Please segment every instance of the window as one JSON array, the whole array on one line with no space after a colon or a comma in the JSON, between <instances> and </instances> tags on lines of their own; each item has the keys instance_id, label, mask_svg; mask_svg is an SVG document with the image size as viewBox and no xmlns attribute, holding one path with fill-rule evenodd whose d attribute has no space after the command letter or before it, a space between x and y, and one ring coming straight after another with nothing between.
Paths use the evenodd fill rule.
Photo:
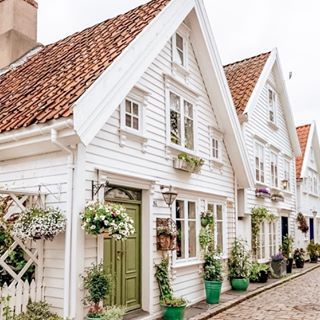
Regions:
<instances>
[{"instance_id":1,"label":"window","mask_svg":"<svg viewBox=\"0 0 320 320\"><path fill-rule=\"evenodd\" d=\"M265 231L266 223L264 222L262 222L260 226L260 242L259 259L265 259L266 257L266 241L265 237L266 233Z\"/></svg>"},{"instance_id":2,"label":"window","mask_svg":"<svg viewBox=\"0 0 320 320\"><path fill-rule=\"evenodd\" d=\"M226 250L224 240L225 235L224 228L225 221L224 214L224 209L223 205L220 204L208 203L207 208L208 211L213 212L215 224L214 227L215 245L216 249L220 250L222 253Z\"/></svg>"},{"instance_id":3,"label":"window","mask_svg":"<svg viewBox=\"0 0 320 320\"><path fill-rule=\"evenodd\" d=\"M317 174L314 174L313 179L313 192L314 194L318 194L318 181L317 181L318 179L316 175Z\"/></svg>"},{"instance_id":4,"label":"window","mask_svg":"<svg viewBox=\"0 0 320 320\"><path fill-rule=\"evenodd\" d=\"M194 119L193 104L192 104L180 96L170 91L170 141L173 143L181 146L194 151Z\"/></svg>"},{"instance_id":5,"label":"window","mask_svg":"<svg viewBox=\"0 0 320 320\"><path fill-rule=\"evenodd\" d=\"M278 187L278 157L276 153L271 152L270 166L271 174L271 185L274 187Z\"/></svg>"},{"instance_id":6,"label":"window","mask_svg":"<svg viewBox=\"0 0 320 320\"><path fill-rule=\"evenodd\" d=\"M177 260L185 260L189 259L196 258L197 254L197 248L196 209L196 204L194 201L182 200L176 200L175 213L175 217L177 228L177 239L176 254Z\"/></svg>"},{"instance_id":7,"label":"window","mask_svg":"<svg viewBox=\"0 0 320 320\"><path fill-rule=\"evenodd\" d=\"M140 108L139 104L131 100L127 99L125 101L126 108L125 109L125 123L126 127L139 131L140 125Z\"/></svg>"},{"instance_id":8,"label":"window","mask_svg":"<svg viewBox=\"0 0 320 320\"><path fill-rule=\"evenodd\" d=\"M277 252L277 248L276 231L276 223L275 221L271 221L270 223L269 221L269 256L272 256L276 254Z\"/></svg>"},{"instance_id":9,"label":"window","mask_svg":"<svg viewBox=\"0 0 320 320\"><path fill-rule=\"evenodd\" d=\"M177 62L183 66L184 66L185 62L184 55L184 41L183 37L176 33L176 41L175 45L177 54L177 56L179 59Z\"/></svg>"},{"instance_id":10,"label":"window","mask_svg":"<svg viewBox=\"0 0 320 320\"><path fill-rule=\"evenodd\" d=\"M220 145L219 140L215 138L212 138L212 158L216 160L220 160L220 149L219 151Z\"/></svg>"},{"instance_id":11,"label":"window","mask_svg":"<svg viewBox=\"0 0 320 320\"><path fill-rule=\"evenodd\" d=\"M268 96L269 114L269 121L271 121L273 123L277 122L276 121L276 95L274 91L270 88L268 90Z\"/></svg>"},{"instance_id":12,"label":"window","mask_svg":"<svg viewBox=\"0 0 320 320\"><path fill-rule=\"evenodd\" d=\"M255 146L255 167L256 177L256 181L264 183L265 181L264 166L264 146L258 143L256 143Z\"/></svg>"},{"instance_id":13,"label":"window","mask_svg":"<svg viewBox=\"0 0 320 320\"><path fill-rule=\"evenodd\" d=\"M284 180L287 180L288 181L287 186L287 190L291 190L291 183L290 178L291 174L290 165L290 161L286 160L284 160Z\"/></svg>"},{"instance_id":14,"label":"window","mask_svg":"<svg viewBox=\"0 0 320 320\"><path fill-rule=\"evenodd\" d=\"M180 31L173 36L173 62L179 66L184 68L181 69L187 69L188 53L188 32L182 28Z\"/></svg>"}]
</instances>

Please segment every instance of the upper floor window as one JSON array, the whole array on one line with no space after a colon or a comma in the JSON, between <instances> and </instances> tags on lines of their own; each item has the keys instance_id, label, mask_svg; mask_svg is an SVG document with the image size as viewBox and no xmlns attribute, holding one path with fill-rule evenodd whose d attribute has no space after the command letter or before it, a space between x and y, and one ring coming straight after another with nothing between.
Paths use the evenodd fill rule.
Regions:
<instances>
[{"instance_id":1,"label":"upper floor window","mask_svg":"<svg viewBox=\"0 0 320 320\"><path fill-rule=\"evenodd\" d=\"M175 219L177 227L177 231L176 256L177 260L184 260L193 259L197 257L197 234L196 211L196 202L187 200L176 200L175 209Z\"/></svg>"},{"instance_id":2,"label":"upper floor window","mask_svg":"<svg viewBox=\"0 0 320 320\"><path fill-rule=\"evenodd\" d=\"M313 162L314 162L314 151L313 147L310 147L310 161Z\"/></svg>"},{"instance_id":3,"label":"upper floor window","mask_svg":"<svg viewBox=\"0 0 320 320\"><path fill-rule=\"evenodd\" d=\"M182 97L170 91L170 141L173 143L181 146L194 151L194 109L193 104L188 101Z\"/></svg>"},{"instance_id":4,"label":"upper floor window","mask_svg":"<svg viewBox=\"0 0 320 320\"><path fill-rule=\"evenodd\" d=\"M126 99L125 102L125 124L127 128L131 128L131 129L139 131L140 125L140 118L141 110L140 112L141 107L139 103L133 101L128 99Z\"/></svg>"},{"instance_id":5,"label":"upper floor window","mask_svg":"<svg viewBox=\"0 0 320 320\"><path fill-rule=\"evenodd\" d=\"M216 160L220 160L220 141L216 138L212 138L212 158Z\"/></svg>"},{"instance_id":6,"label":"upper floor window","mask_svg":"<svg viewBox=\"0 0 320 320\"><path fill-rule=\"evenodd\" d=\"M263 183L265 182L265 161L264 150L264 146L258 143L256 143L255 146L255 171L256 181Z\"/></svg>"},{"instance_id":7,"label":"upper floor window","mask_svg":"<svg viewBox=\"0 0 320 320\"><path fill-rule=\"evenodd\" d=\"M314 194L318 194L318 178L316 174L314 174L313 179L313 192Z\"/></svg>"},{"instance_id":8,"label":"upper floor window","mask_svg":"<svg viewBox=\"0 0 320 320\"><path fill-rule=\"evenodd\" d=\"M287 182L287 186L286 189L289 190L291 190L291 180L290 178L291 174L290 165L290 161L286 160L284 160L284 180L288 181Z\"/></svg>"},{"instance_id":9,"label":"upper floor window","mask_svg":"<svg viewBox=\"0 0 320 320\"><path fill-rule=\"evenodd\" d=\"M274 187L278 187L278 155L272 152L271 153L270 165L271 175L271 185Z\"/></svg>"},{"instance_id":10,"label":"upper floor window","mask_svg":"<svg viewBox=\"0 0 320 320\"><path fill-rule=\"evenodd\" d=\"M273 123L277 122L276 121L276 95L275 91L270 88L268 90L268 101L269 111L269 115L268 119Z\"/></svg>"},{"instance_id":11,"label":"upper floor window","mask_svg":"<svg viewBox=\"0 0 320 320\"><path fill-rule=\"evenodd\" d=\"M183 68L187 68L188 60L188 44L187 35L182 32L180 33L177 32L173 37L173 62L183 67Z\"/></svg>"}]
</instances>

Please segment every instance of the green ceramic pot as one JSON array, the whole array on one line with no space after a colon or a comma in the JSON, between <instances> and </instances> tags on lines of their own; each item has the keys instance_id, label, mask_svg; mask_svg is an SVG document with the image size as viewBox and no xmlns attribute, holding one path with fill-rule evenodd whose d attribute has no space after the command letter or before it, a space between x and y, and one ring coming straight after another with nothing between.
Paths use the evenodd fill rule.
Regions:
<instances>
[{"instance_id":1,"label":"green ceramic pot","mask_svg":"<svg viewBox=\"0 0 320 320\"><path fill-rule=\"evenodd\" d=\"M86 319L89 320L101 320L101 317L99 316L87 316Z\"/></svg>"},{"instance_id":2,"label":"green ceramic pot","mask_svg":"<svg viewBox=\"0 0 320 320\"><path fill-rule=\"evenodd\" d=\"M221 289L222 283L221 281L207 281L205 279L206 302L209 304L218 304L220 300Z\"/></svg>"},{"instance_id":3,"label":"green ceramic pot","mask_svg":"<svg viewBox=\"0 0 320 320\"><path fill-rule=\"evenodd\" d=\"M173 306L162 305L163 311L163 319L166 320L184 320L184 316L186 305L181 306L177 306L173 307Z\"/></svg>"},{"instance_id":4,"label":"green ceramic pot","mask_svg":"<svg viewBox=\"0 0 320 320\"><path fill-rule=\"evenodd\" d=\"M232 279L231 280L231 285L233 290L238 291L246 291L249 285L249 279L244 278L238 279L240 278L234 278Z\"/></svg>"}]
</instances>

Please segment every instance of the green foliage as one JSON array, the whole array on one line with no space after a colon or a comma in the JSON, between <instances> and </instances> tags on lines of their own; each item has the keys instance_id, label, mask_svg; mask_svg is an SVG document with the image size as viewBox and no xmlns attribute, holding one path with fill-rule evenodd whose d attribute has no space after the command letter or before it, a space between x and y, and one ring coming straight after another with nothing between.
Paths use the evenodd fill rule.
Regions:
<instances>
[{"instance_id":1,"label":"green foliage","mask_svg":"<svg viewBox=\"0 0 320 320\"><path fill-rule=\"evenodd\" d=\"M187 302L184 298L179 298L173 297L171 298L167 298L161 301L161 304L164 305L174 307L179 307L184 306L188 303Z\"/></svg>"},{"instance_id":2,"label":"green foliage","mask_svg":"<svg viewBox=\"0 0 320 320\"><path fill-rule=\"evenodd\" d=\"M223 281L223 275L222 277L223 270L221 258L221 256L213 253L209 254L206 254L204 258L205 259L204 266L204 279L207 281Z\"/></svg>"},{"instance_id":3,"label":"green foliage","mask_svg":"<svg viewBox=\"0 0 320 320\"><path fill-rule=\"evenodd\" d=\"M315 243L312 239L307 246L307 251L310 256L310 258L315 258L319 256L319 244Z\"/></svg>"},{"instance_id":4,"label":"green foliage","mask_svg":"<svg viewBox=\"0 0 320 320\"><path fill-rule=\"evenodd\" d=\"M201 167L204 163L204 160L200 158L201 159L196 158L191 156L186 153L183 152L178 155L178 159L183 160L197 168Z\"/></svg>"},{"instance_id":5,"label":"green foliage","mask_svg":"<svg viewBox=\"0 0 320 320\"><path fill-rule=\"evenodd\" d=\"M287 235L283 237L283 242L279 249L281 249L280 250L284 256L284 257L288 259L288 258L292 257L293 247L294 242L294 238L292 237L293 236Z\"/></svg>"},{"instance_id":6,"label":"green foliage","mask_svg":"<svg viewBox=\"0 0 320 320\"><path fill-rule=\"evenodd\" d=\"M260 274L263 272L264 272L268 273L270 269L268 265L266 264L261 264L257 262L253 262L251 265L250 276L250 281L253 282L258 282L260 278Z\"/></svg>"},{"instance_id":7,"label":"green foliage","mask_svg":"<svg viewBox=\"0 0 320 320\"><path fill-rule=\"evenodd\" d=\"M50 311L50 307L48 303L43 301L39 302L35 302L29 303L27 307L27 311L19 315L14 317L14 320L63 320L63 318L58 316L57 314Z\"/></svg>"},{"instance_id":8,"label":"green foliage","mask_svg":"<svg viewBox=\"0 0 320 320\"><path fill-rule=\"evenodd\" d=\"M246 247L245 242L236 239L233 244L232 250L231 251L231 255L228 262L229 270L229 277L232 278L248 278L250 274L251 264L250 259L250 255Z\"/></svg>"},{"instance_id":9,"label":"green foliage","mask_svg":"<svg viewBox=\"0 0 320 320\"><path fill-rule=\"evenodd\" d=\"M304 261L305 259L304 260L305 256L305 250L302 248L298 249L300 248L296 248L294 252L294 256L293 257L295 260Z\"/></svg>"},{"instance_id":10,"label":"green foliage","mask_svg":"<svg viewBox=\"0 0 320 320\"><path fill-rule=\"evenodd\" d=\"M271 221L275 219L275 216L269 212L266 208L262 207L256 207L251 210L251 221L252 241L252 247L253 255L256 256L257 250L260 244L259 239L261 223L265 221Z\"/></svg>"},{"instance_id":11,"label":"green foliage","mask_svg":"<svg viewBox=\"0 0 320 320\"><path fill-rule=\"evenodd\" d=\"M10 298L12 297L8 296L5 296L7 297L1 297L0 300L0 306L3 305L3 309L2 316L3 320L12 320L14 319L13 312L9 305Z\"/></svg>"},{"instance_id":12,"label":"green foliage","mask_svg":"<svg viewBox=\"0 0 320 320\"><path fill-rule=\"evenodd\" d=\"M101 320L119 320L123 319L123 317L125 313L125 309L123 307L113 306L111 307L109 307L106 309L105 310L101 316Z\"/></svg>"},{"instance_id":13,"label":"green foliage","mask_svg":"<svg viewBox=\"0 0 320 320\"><path fill-rule=\"evenodd\" d=\"M214 246L214 240L213 228L204 228L202 227L199 234L199 241L201 249L206 253L212 251Z\"/></svg>"},{"instance_id":14,"label":"green foliage","mask_svg":"<svg viewBox=\"0 0 320 320\"><path fill-rule=\"evenodd\" d=\"M112 285L111 277L104 269L103 264L94 265L94 263L91 267L86 270L83 277L84 285L84 289L87 290L87 294L85 298L86 302L92 303L96 306L108 296L111 290L111 283Z\"/></svg>"},{"instance_id":15,"label":"green foliage","mask_svg":"<svg viewBox=\"0 0 320 320\"><path fill-rule=\"evenodd\" d=\"M298 213L297 217L298 229L302 231L303 233L307 233L309 229L309 227L307 223L307 221L304 215L300 212L301 213Z\"/></svg>"},{"instance_id":16,"label":"green foliage","mask_svg":"<svg viewBox=\"0 0 320 320\"><path fill-rule=\"evenodd\" d=\"M160 301L165 301L163 300L169 299L169 300L173 298L173 292L170 284L169 273L168 266L169 268L169 262L168 258L162 258L161 263L155 266L156 270L155 276L157 280L160 292Z\"/></svg>"}]
</instances>

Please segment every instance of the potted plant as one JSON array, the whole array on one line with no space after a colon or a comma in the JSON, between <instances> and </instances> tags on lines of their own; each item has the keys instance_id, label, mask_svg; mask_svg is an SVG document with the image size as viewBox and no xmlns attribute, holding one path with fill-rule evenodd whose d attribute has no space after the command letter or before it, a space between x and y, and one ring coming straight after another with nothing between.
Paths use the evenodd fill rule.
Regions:
<instances>
[{"instance_id":1,"label":"potted plant","mask_svg":"<svg viewBox=\"0 0 320 320\"><path fill-rule=\"evenodd\" d=\"M284 201L284 196L282 192L278 191L271 194L271 200L276 202L280 201Z\"/></svg>"},{"instance_id":2,"label":"potted plant","mask_svg":"<svg viewBox=\"0 0 320 320\"><path fill-rule=\"evenodd\" d=\"M66 219L63 213L59 209L53 208L47 208L45 209L37 207L33 207L23 212L14 223L13 228L13 235L23 240L41 240L39 239L48 240L53 240L55 236L65 231L66 225Z\"/></svg>"},{"instance_id":3,"label":"potted plant","mask_svg":"<svg viewBox=\"0 0 320 320\"><path fill-rule=\"evenodd\" d=\"M214 221L213 212L209 211L203 211L205 212L201 212L201 226L204 228L208 226L209 225L213 225L214 223Z\"/></svg>"},{"instance_id":4,"label":"potted plant","mask_svg":"<svg viewBox=\"0 0 320 320\"><path fill-rule=\"evenodd\" d=\"M157 227L157 240L158 250L161 250L165 251L167 250L171 250L175 247L176 231L172 229L169 225L163 225Z\"/></svg>"},{"instance_id":5,"label":"potted plant","mask_svg":"<svg viewBox=\"0 0 320 320\"><path fill-rule=\"evenodd\" d=\"M275 255L270 258L272 258L271 262L271 266L275 276L278 277L282 277L286 272L286 267L284 255L280 252Z\"/></svg>"},{"instance_id":6,"label":"potted plant","mask_svg":"<svg viewBox=\"0 0 320 320\"><path fill-rule=\"evenodd\" d=\"M103 315L104 311L101 304L111 292L111 277L104 269L102 264L93 265L85 271L83 278L84 288L86 291L85 302L90 304L90 308L87 317L88 320L101 319Z\"/></svg>"},{"instance_id":7,"label":"potted plant","mask_svg":"<svg viewBox=\"0 0 320 320\"><path fill-rule=\"evenodd\" d=\"M177 169L193 173L199 173L204 163L204 160L200 158L193 157L184 152L178 155L178 157L173 160L173 167Z\"/></svg>"},{"instance_id":8,"label":"potted plant","mask_svg":"<svg viewBox=\"0 0 320 320\"><path fill-rule=\"evenodd\" d=\"M309 227L307 223L307 221L304 215L300 212L301 213L298 213L297 217L298 229L302 231L303 233L307 233L309 229Z\"/></svg>"},{"instance_id":9,"label":"potted plant","mask_svg":"<svg viewBox=\"0 0 320 320\"><path fill-rule=\"evenodd\" d=\"M293 246L294 240L292 236L287 235L283 237L283 242L281 247L280 245L280 250L286 259L286 272L288 273L292 273L293 257Z\"/></svg>"},{"instance_id":10,"label":"potted plant","mask_svg":"<svg viewBox=\"0 0 320 320\"><path fill-rule=\"evenodd\" d=\"M261 264L257 262L253 262L251 266L250 277L250 282L259 283L266 283L268 279L268 274L270 269L268 265L263 263Z\"/></svg>"},{"instance_id":11,"label":"potted plant","mask_svg":"<svg viewBox=\"0 0 320 320\"><path fill-rule=\"evenodd\" d=\"M304 267L305 257L304 259L305 255L305 250L302 248L296 248L294 252L294 256L295 264L297 268L302 268Z\"/></svg>"},{"instance_id":12,"label":"potted plant","mask_svg":"<svg viewBox=\"0 0 320 320\"><path fill-rule=\"evenodd\" d=\"M184 298L178 297L180 298L173 297L171 298L166 298L161 301L161 306L163 310L163 319L166 320L173 320L171 319L179 320L183 320L184 318L185 309L187 304L187 302Z\"/></svg>"},{"instance_id":13,"label":"potted plant","mask_svg":"<svg viewBox=\"0 0 320 320\"><path fill-rule=\"evenodd\" d=\"M101 320L122 320L125 313L125 309L123 307L114 306L110 307L106 307L102 315Z\"/></svg>"},{"instance_id":14,"label":"potted plant","mask_svg":"<svg viewBox=\"0 0 320 320\"><path fill-rule=\"evenodd\" d=\"M108 203L104 204L97 201L93 201L88 203L85 208L84 213L80 215L82 227L86 232L87 234L94 235L104 234L107 236L113 237L117 240L124 240L135 233L134 222L130 217L127 212L125 207L119 204L115 203Z\"/></svg>"},{"instance_id":15,"label":"potted plant","mask_svg":"<svg viewBox=\"0 0 320 320\"><path fill-rule=\"evenodd\" d=\"M307 251L309 255L310 259L310 263L311 262L317 263L319 255L318 246L312 239L307 246Z\"/></svg>"},{"instance_id":16,"label":"potted plant","mask_svg":"<svg viewBox=\"0 0 320 320\"><path fill-rule=\"evenodd\" d=\"M221 257L220 255L213 252L213 253L205 255L204 260L205 260L203 268L204 270L204 276L206 296L206 302L209 304L218 304L220 300L221 288L223 279L222 272L223 271Z\"/></svg>"},{"instance_id":17,"label":"potted plant","mask_svg":"<svg viewBox=\"0 0 320 320\"><path fill-rule=\"evenodd\" d=\"M229 276L231 281L231 285L233 289L239 291L246 291L249 285L250 267L251 269L250 256L247 250L244 242L236 239L233 244L228 264L229 268Z\"/></svg>"},{"instance_id":18,"label":"potted plant","mask_svg":"<svg viewBox=\"0 0 320 320\"><path fill-rule=\"evenodd\" d=\"M255 194L257 198L270 198L271 194L270 189L268 188L258 188L255 190Z\"/></svg>"}]
</instances>

